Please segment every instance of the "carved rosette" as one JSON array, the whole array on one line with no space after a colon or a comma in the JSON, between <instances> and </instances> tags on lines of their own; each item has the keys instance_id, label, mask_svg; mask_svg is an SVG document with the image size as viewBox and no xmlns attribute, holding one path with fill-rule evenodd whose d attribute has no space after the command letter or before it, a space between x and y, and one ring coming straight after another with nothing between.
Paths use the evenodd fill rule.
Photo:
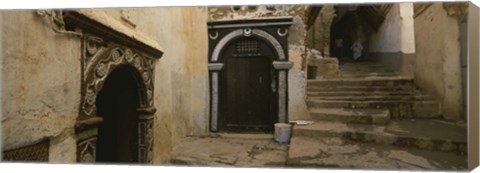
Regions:
<instances>
[{"instance_id":1,"label":"carved rosette","mask_svg":"<svg viewBox=\"0 0 480 173\"><path fill-rule=\"evenodd\" d=\"M85 119L96 116L94 114L96 109L95 104L97 94L101 89L109 73L119 65L128 65L132 67L136 73L140 76L139 80L143 82L144 86L140 86L140 89L144 91L141 95L143 98L140 104L141 107L148 107L153 106L153 82L152 78L154 77L154 60L146 55L129 48L119 45L111 43L107 43L101 39L93 36L88 35L84 38L83 43L82 74L83 72L81 113L79 119Z\"/></svg>"}]
</instances>

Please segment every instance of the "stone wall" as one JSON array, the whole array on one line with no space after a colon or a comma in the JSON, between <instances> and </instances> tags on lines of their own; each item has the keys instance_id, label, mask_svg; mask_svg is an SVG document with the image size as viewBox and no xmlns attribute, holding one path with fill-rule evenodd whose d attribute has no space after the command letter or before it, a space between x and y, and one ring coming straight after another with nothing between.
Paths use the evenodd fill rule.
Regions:
<instances>
[{"instance_id":1,"label":"stone wall","mask_svg":"<svg viewBox=\"0 0 480 173\"><path fill-rule=\"evenodd\" d=\"M469 64L471 64L468 68L468 74L469 72L468 81L469 87L468 92L470 96L468 99L468 146L468 170L474 170L479 164L479 136L479 123L480 125L479 116L479 109L477 105L479 105L479 90L478 90L480 82L479 81L479 58L480 50L478 49L479 45L479 33L480 15L478 6L469 1L468 16L468 35L470 39L468 39L468 56Z\"/></svg>"},{"instance_id":2,"label":"stone wall","mask_svg":"<svg viewBox=\"0 0 480 173\"><path fill-rule=\"evenodd\" d=\"M415 36L416 56L415 83L423 90L438 97L443 105L442 109L444 118L453 120L466 119L462 106L463 101L462 94L461 62L460 31L460 24L458 16L450 16L444 7L444 3L434 3L426 9L415 18Z\"/></svg>"},{"instance_id":3,"label":"stone wall","mask_svg":"<svg viewBox=\"0 0 480 173\"><path fill-rule=\"evenodd\" d=\"M289 120L303 119L308 118L305 99L306 99L306 60L305 39L306 33L304 21L304 14L306 10L306 6L298 5L274 5L270 6L239 6L237 11L233 6L211 7L209 9L209 20L238 19L246 19L261 18L281 16L293 16L293 24L289 29L288 37L289 47L288 45L289 60L294 64L292 69L289 70L288 77L289 84L288 87L289 102L288 111Z\"/></svg>"},{"instance_id":4,"label":"stone wall","mask_svg":"<svg viewBox=\"0 0 480 173\"><path fill-rule=\"evenodd\" d=\"M1 88L2 96L2 150L9 150L39 142L49 138L51 141L49 161L54 162L60 162L71 163L75 161L76 142L74 138L74 125L79 109L81 72L80 68L81 48L80 38L57 34L49 27L47 20L39 16L33 11L2 11L3 20L1 24L3 31L1 40L2 44L2 84Z\"/></svg>"},{"instance_id":5,"label":"stone wall","mask_svg":"<svg viewBox=\"0 0 480 173\"><path fill-rule=\"evenodd\" d=\"M1 11L1 21L2 61L1 65L2 81L2 150L8 150L32 144L45 139L50 139L50 156L49 161L53 163L73 163L76 159L76 141L74 131L74 124L79 112L80 101L81 57L81 38L70 35L54 33L47 19L38 15L35 11ZM208 53L207 32L206 24L207 20L207 9L203 7L179 8L169 7L167 8L93 9L97 11L102 11L129 28L134 31L142 33L158 43L165 50L162 58L156 62L154 88L154 101L157 111L154 118L154 150L153 160L155 164L168 162L171 149L179 139L189 135L205 135L208 131L208 75L206 58Z\"/></svg>"},{"instance_id":6,"label":"stone wall","mask_svg":"<svg viewBox=\"0 0 480 173\"><path fill-rule=\"evenodd\" d=\"M368 46L369 58L384 64L388 65L397 71L402 73L404 75L413 76L413 72L415 67L415 50L413 16L413 3L395 3L386 16L384 21L378 30L369 37L368 42Z\"/></svg>"},{"instance_id":7,"label":"stone wall","mask_svg":"<svg viewBox=\"0 0 480 173\"><path fill-rule=\"evenodd\" d=\"M330 31L333 20L336 15L335 10L333 5L324 5L320 11L316 19L314 24L309 28L307 36L309 43L309 48L312 48L317 50L321 52L323 57L327 57L331 54L329 53L330 45Z\"/></svg>"}]
</instances>

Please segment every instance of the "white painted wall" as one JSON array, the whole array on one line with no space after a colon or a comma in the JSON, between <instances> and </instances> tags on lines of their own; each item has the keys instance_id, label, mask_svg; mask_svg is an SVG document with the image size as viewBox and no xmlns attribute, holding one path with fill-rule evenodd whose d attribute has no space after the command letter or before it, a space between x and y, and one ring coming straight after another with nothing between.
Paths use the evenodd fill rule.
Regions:
<instances>
[{"instance_id":1,"label":"white painted wall","mask_svg":"<svg viewBox=\"0 0 480 173\"><path fill-rule=\"evenodd\" d=\"M401 48L400 50L404 53L411 53L411 54L415 53L415 38L413 11L413 3L401 3L399 4L400 10L400 19L401 29L400 27L401 35Z\"/></svg>"},{"instance_id":2,"label":"white painted wall","mask_svg":"<svg viewBox=\"0 0 480 173\"><path fill-rule=\"evenodd\" d=\"M385 20L381 26L369 39L369 52L394 52L411 53L415 53L414 29L413 10L413 3L398 3L393 5L393 6L387 15Z\"/></svg>"}]
</instances>

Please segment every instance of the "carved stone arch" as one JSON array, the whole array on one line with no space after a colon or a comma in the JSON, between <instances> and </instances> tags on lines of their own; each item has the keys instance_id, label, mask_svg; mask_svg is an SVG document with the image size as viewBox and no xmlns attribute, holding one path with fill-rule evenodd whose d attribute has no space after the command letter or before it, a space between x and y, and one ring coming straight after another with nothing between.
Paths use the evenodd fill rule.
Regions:
<instances>
[{"instance_id":1,"label":"carved stone arch","mask_svg":"<svg viewBox=\"0 0 480 173\"><path fill-rule=\"evenodd\" d=\"M272 64L277 74L278 78L277 86L278 106L278 122L287 122L288 120L287 112L288 102L288 96L287 89L288 83L287 72L293 65L293 63L288 61L288 41L287 43L288 28L293 22L292 17L287 17L283 18L274 18L243 20L212 21L208 23L209 27L209 43L212 45L209 49L209 63L208 67L210 72L210 79L211 83L210 88L211 107L210 112L210 130L215 132L218 131L219 112L219 79L219 74L225 65L220 61L220 56L222 56L222 51L238 38L253 37L257 38L269 45L276 56Z\"/></svg>"},{"instance_id":2,"label":"carved stone arch","mask_svg":"<svg viewBox=\"0 0 480 173\"><path fill-rule=\"evenodd\" d=\"M94 113L95 111L95 99L97 94L102 88L106 78L117 66L129 66L138 82L140 91L139 95L140 97L140 107L149 107L153 106L153 79L154 70L153 59L129 48L114 44L104 47L105 43L100 39L92 36L89 36L84 38L83 65L84 70L83 75L83 85L82 89L83 95L81 109L82 113L80 118L95 117Z\"/></svg>"},{"instance_id":3,"label":"carved stone arch","mask_svg":"<svg viewBox=\"0 0 480 173\"><path fill-rule=\"evenodd\" d=\"M70 10L62 12L62 18L68 28L77 32L81 39L81 50L82 54L80 58L81 66L81 96L79 106L79 113L75 126L75 130L77 142L77 162L95 162L98 131L98 126L103 122L103 118L95 115L96 111L95 105L97 94L102 88L108 75L116 68L121 66L126 67L132 72L138 87L139 105L136 109L137 118L135 123L137 123L137 129L133 129L138 135L135 149L138 151L136 157L140 163L152 163L153 153L153 121L156 110L154 106L154 83L155 63L163 55L163 51L158 43L142 33L131 29L122 27L123 25L117 20L101 12L81 9L79 10Z\"/></svg>"},{"instance_id":4,"label":"carved stone arch","mask_svg":"<svg viewBox=\"0 0 480 173\"><path fill-rule=\"evenodd\" d=\"M155 111L153 98L154 88L154 75L155 59L135 49L114 43L105 41L98 37L86 34L83 38L82 43L82 84L80 113L76 125L79 141L77 145L78 151L83 151L77 153L77 161L82 162L95 162L95 148L97 140L97 126L103 122L103 118L96 115L96 98L98 94L102 89L109 75L117 68L124 68L131 72L137 86L139 99L138 101L139 105L137 109L138 116L137 121L137 125L138 140L137 138L138 149L136 157L140 163L151 163L153 156L153 119ZM87 150L86 148L92 148Z\"/></svg>"},{"instance_id":5,"label":"carved stone arch","mask_svg":"<svg viewBox=\"0 0 480 173\"><path fill-rule=\"evenodd\" d=\"M277 39L273 36L267 32L260 29L255 29L257 28L252 29L250 34L246 32L246 30L251 28L246 28L242 29L237 29L224 36L215 47L212 53L211 60L212 62L216 62L220 59L221 52L229 43L235 40L240 37L256 37L263 40L268 44L271 45L277 55L277 60L287 60L284 49Z\"/></svg>"}]
</instances>

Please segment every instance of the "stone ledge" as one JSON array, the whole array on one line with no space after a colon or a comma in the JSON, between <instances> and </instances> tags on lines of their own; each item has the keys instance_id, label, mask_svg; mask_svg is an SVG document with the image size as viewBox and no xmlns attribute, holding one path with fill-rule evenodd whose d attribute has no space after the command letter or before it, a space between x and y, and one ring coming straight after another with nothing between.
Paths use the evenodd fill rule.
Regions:
<instances>
[{"instance_id":1,"label":"stone ledge","mask_svg":"<svg viewBox=\"0 0 480 173\"><path fill-rule=\"evenodd\" d=\"M148 54L154 58L160 58L163 54L163 50L157 42L151 39L142 33L129 28L105 13L103 11L86 9L78 9L80 10L64 11L64 19L67 25L71 25L82 29L86 31L94 34L102 38L122 44L129 47L135 48Z\"/></svg>"},{"instance_id":2,"label":"stone ledge","mask_svg":"<svg viewBox=\"0 0 480 173\"><path fill-rule=\"evenodd\" d=\"M293 66L293 62L287 61L274 61L273 64L274 68L278 70L287 70L292 68Z\"/></svg>"},{"instance_id":3,"label":"stone ledge","mask_svg":"<svg viewBox=\"0 0 480 173\"><path fill-rule=\"evenodd\" d=\"M209 71L219 71L223 68L224 64L222 63L209 63L208 66Z\"/></svg>"}]
</instances>

